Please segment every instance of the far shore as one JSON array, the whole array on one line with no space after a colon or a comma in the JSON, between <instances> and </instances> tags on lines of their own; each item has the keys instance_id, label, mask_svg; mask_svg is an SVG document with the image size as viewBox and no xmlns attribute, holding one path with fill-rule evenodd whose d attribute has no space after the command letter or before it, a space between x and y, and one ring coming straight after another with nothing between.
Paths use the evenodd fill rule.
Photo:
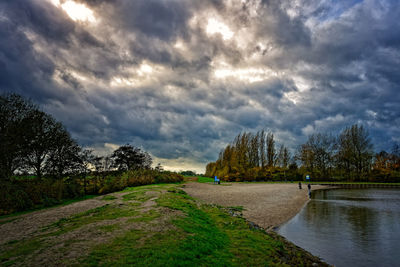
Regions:
<instances>
[{"instance_id":1,"label":"far shore","mask_svg":"<svg viewBox=\"0 0 400 267\"><path fill-rule=\"evenodd\" d=\"M289 220L296 215L307 202L309 200L307 186L306 184L302 184L302 189L300 190L297 183L281 183L283 184L275 183L271 184L265 183L243 183L239 184L235 183L229 184L216 185L204 183L187 183L184 189L188 194L207 203L229 207L234 206L243 206L243 216L248 220L258 225L267 230L271 230L281 225ZM327 186L316 185L312 185L312 190L328 188Z\"/></svg>"}]
</instances>

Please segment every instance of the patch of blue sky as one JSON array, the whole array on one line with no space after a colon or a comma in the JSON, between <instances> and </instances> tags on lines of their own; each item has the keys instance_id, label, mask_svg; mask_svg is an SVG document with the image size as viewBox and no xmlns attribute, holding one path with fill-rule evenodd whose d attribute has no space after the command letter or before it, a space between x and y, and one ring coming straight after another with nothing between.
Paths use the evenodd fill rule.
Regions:
<instances>
[{"instance_id":1,"label":"patch of blue sky","mask_svg":"<svg viewBox=\"0 0 400 267\"><path fill-rule=\"evenodd\" d=\"M331 20L335 20L341 16L342 14L351 9L357 5L363 2L365 0L331 0L326 2L325 3L324 8L318 10L317 19L322 22L330 21Z\"/></svg>"}]
</instances>

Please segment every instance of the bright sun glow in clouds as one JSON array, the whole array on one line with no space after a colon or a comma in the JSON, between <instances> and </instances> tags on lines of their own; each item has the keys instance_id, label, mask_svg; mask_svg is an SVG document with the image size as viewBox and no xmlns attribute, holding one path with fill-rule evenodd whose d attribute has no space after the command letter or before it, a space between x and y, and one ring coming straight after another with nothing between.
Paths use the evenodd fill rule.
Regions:
<instances>
[{"instance_id":1,"label":"bright sun glow in clouds","mask_svg":"<svg viewBox=\"0 0 400 267\"><path fill-rule=\"evenodd\" d=\"M83 4L80 4L70 0L62 3L61 4L60 0L50 0L54 5L62 8L69 16L72 20L77 21L82 21L95 22L96 20L94 16L93 11L87 7Z\"/></svg>"},{"instance_id":2,"label":"bright sun glow in clouds","mask_svg":"<svg viewBox=\"0 0 400 267\"><path fill-rule=\"evenodd\" d=\"M229 27L213 18L209 18L206 30L207 34L213 34L220 33L222 36L224 40L228 40L232 38L234 33L234 32L229 29Z\"/></svg>"},{"instance_id":3,"label":"bright sun glow in clouds","mask_svg":"<svg viewBox=\"0 0 400 267\"><path fill-rule=\"evenodd\" d=\"M219 68L221 69L216 69L214 73L215 77L220 78L218 79L235 78L241 80L251 82L249 83L258 82L264 80L272 76L278 76L276 75L278 74L271 70L262 68L247 68L239 69Z\"/></svg>"}]
</instances>

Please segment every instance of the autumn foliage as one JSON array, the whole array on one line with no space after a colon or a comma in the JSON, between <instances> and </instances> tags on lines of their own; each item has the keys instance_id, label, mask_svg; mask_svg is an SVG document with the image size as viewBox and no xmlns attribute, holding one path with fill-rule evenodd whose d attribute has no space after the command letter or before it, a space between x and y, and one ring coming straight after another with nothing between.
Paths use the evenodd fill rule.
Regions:
<instances>
[{"instance_id":1,"label":"autumn foliage","mask_svg":"<svg viewBox=\"0 0 400 267\"><path fill-rule=\"evenodd\" d=\"M260 131L255 134L245 132L237 136L232 143L228 145L220 153L217 161L209 163L206 168L206 176L212 177L216 176L226 181L266 181L289 180L303 180L306 175L310 175L313 181L362 181L385 182L400 182L400 150L398 145L394 145L390 153L383 151L379 153L374 153L373 146L367 130L361 125L356 124L346 128L336 136L325 133L317 133L310 135L305 143L300 145L292 155L285 145L276 146L273 134Z\"/></svg>"},{"instance_id":2,"label":"autumn foliage","mask_svg":"<svg viewBox=\"0 0 400 267\"><path fill-rule=\"evenodd\" d=\"M282 144L277 150L273 134L270 132L268 133L263 130L254 134L246 132L238 135L231 144L230 144L221 152L216 162L209 163L206 167L206 176L217 176L226 181L238 181L283 180L289 177L292 179L302 179L292 170L297 168L292 160L291 154L286 146Z\"/></svg>"}]
</instances>

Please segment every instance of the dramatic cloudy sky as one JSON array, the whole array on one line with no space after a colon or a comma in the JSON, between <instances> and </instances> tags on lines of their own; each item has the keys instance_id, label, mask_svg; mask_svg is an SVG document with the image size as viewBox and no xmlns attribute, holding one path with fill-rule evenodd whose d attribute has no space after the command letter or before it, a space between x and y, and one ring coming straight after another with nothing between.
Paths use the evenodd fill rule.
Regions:
<instances>
[{"instance_id":1,"label":"dramatic cloudy sky","mask_svg":"<svg viewBox=\"0 0 400 267\"><path fill-rule=\"evenodd\" d=\"M341 0L200 0L196 1L172 0L4 0L0 2L0 91L15 92L31 98L45 110L64 123L75 139L82 145L93 148L99 153L106 153L125 143L141 147L152 154L156 163L160 162L168 169L190 169L202 172L207 162L215 160L219 151L241 131L256 131L263 128L273 131L278 141L294 149L312 133L330 131L335 133L354 123L361 123L369 129L377 150L390 148L393 142L400 142L400 5L397 1Z\"/></svg>"}]
</instances>

